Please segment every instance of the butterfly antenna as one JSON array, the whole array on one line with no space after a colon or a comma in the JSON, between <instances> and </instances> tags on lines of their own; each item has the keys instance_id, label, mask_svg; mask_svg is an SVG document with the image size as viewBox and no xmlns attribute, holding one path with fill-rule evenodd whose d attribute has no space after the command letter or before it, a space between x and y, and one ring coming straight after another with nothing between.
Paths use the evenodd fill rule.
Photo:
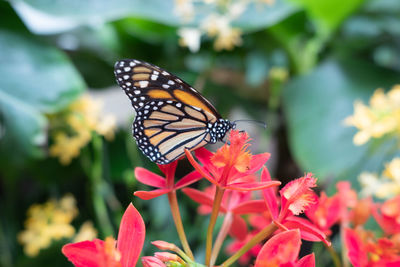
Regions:
<instances>
[{"instance_id":1,"label":"butterfly antenna","mask_svg":"<svg viewBox=\"0 0 400 267\"><path fill-rule=\"evenodd\" d=\"M233 121L233 125L234 124L236 125L237 122L245 122L254 123L259 125L265 129L267 128L267 124L265 122L256 120L237 120Z\"/></svg>"}]
</instances>

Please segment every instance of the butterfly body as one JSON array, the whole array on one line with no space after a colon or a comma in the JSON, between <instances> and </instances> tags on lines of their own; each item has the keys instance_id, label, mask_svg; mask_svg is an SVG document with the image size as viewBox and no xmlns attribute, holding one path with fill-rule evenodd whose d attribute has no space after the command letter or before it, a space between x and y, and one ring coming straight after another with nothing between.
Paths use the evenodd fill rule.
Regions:
<instances>
[{"instance_id":1,"label":"butterfly body","mask_svg":"<svg viewBox=\"0 0 400 267\"><path fill-rule=\"evenodd\" d=\"M158 164L167 164L181 157L184 153L184 149L194 150L209 143L215 143L223 138L228 131L235 126L231 121L222 118L210 102L192 87L177 77L154 65L143 61L126 59L119 61L115 64L115 73L118 83L128 96L137 114L133 123L132 133L140 150L152 161Z\"/></svg>"}]
</instances>

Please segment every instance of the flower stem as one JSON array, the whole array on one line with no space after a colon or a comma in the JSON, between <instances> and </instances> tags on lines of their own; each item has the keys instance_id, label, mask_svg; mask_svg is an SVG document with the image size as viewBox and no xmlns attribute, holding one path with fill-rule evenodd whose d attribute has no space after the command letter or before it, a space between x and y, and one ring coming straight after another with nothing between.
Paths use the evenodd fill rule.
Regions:
<instances>
[{"instance_id":1,"label":"flower stem","mask_svg":"<svg viewBox=\"0 0 400 267\"><path fill-rule=\"evenodd\" d=\"M271 234L279 228L273 223L271 223L262 230L257 234L247 243L239 250L233 255L220 265L224 267L232 265L233 263L249 250L257 244L261 242L263 240L269 237Z\"/></svg>"},{"instance_id":2,"label":"flower stem","mask_svg":"<svg viewBox=\"0 0 400 267\"><path fill-rule=\"evenodd\" d=\"M92 140L93 148L93 159L91 162L91 166L89 166L89 176L91 184L92 190L92 198L94 209L97 219L99 225L101 229L104 236L113 236L114 232L113 227L108 215L107 208L103 195L104 182L102 178L103 172L102 168L103 154L102 156L103 147L102 138L94 133Z\"/></svg>"},{"instance_id":3,"label":"flower stem","mask_svg":"<svg viewBox=\"0 0 400 267\"><path fill-rule=\"evenodd\" d=\"M214 243L214 245L212 249L210 264L212 266L214 266L221 248L226 237L232 224L233 220L233 214L230 212L228 212L225 217L222 226Z\"/></svg>"},{"instance_id":4,"label":"flower stem","mask_svg":"<svg viewBox=\"0 0 400 267\"><path fill-rule=\"evenodd\" d=\"M185 252L191 259L192 260L194 260L194 257L189 245L185 234L183 225L180 213L177 199L175 190L172 191L168 193L168 198L171 210L171 212L177 231L177 232L182 244L182 246Z\"/></svg>"},{"instance_id":5,"label":"flower stem","mask_svg":"<svg viewBox=\"0 0 400 267\"><path fill-rule=\"evenodd\" d=\"M213 206L207 231L206 245L206 249L205 262L206 266L210 266L211 254L212 250L212 246L213 232L216 221L218 217L220 207L222 199L225 189L223 189L217 186L216 189Z\"/></svg>"},{"instance_id":6,"label":"flower stem","mask_svg":"<svg viewBox=\"0 0 400 267\"><path fill-rule=\"evenodd\" d=\"M340 259L338 255L331 244L331 246L327 246L324 242L324 245L327 249L331 256L334 263L334 266L337 267L342 267L342 265Z\"/></svg>"}]
</instances>

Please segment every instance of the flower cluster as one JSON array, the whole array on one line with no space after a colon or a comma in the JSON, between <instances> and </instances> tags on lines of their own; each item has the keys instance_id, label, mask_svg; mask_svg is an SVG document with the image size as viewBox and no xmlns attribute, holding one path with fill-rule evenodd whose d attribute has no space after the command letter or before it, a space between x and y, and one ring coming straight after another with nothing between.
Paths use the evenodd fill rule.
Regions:
<instances>
[{"instance_id":1,"label":"flower cluster","mask_svg":"<svg viewBox=\"0 0 400 267\"><path fill-rule=\"evenodd\" d=\"M376 173L365 172L361 173L359 177L359 181L363 188L361 194L365 196L374 196L381 199L385 199L393 197L400 194L400 158L395 158L387 164L386 163L385 169L379 177Z\"/></svg>"},{"instance_id":2,"label":"flower cluster","mask_svg":"<svg viewBox=\"0 0 400 267\"><path fill-rule=\"evenodd\" d=\"M72 195L66 195L58 201L53 199L43 204L34 204L27 210L28 217L25 222L25 227L26 229L19 233L18 238L19 242L24 245L24 252L29 256L37 256L40 250L49 247L53 240L59 240L62 238L69 238L74 236L75 230L71 223L78 213L78 209L76 207L76 201ZM97 234L90 222L87 222L82 225L81 229L77 235L75 240L79 240L79 238L89 239L93 238Z\"/></svg>"},{"instance_id":3,"label":"flower cluster","mask_svg":"<svg viewBox=\"0 0 400 267\"><path fill-rule=\"evenodd\" d=\"M190 24L198 16L201 17L200 25L199 27L195 27L185 26L179 29L178 33L180 37L180 43L182 46L186 46L193 52L197 52L200 47L200 40L202 35L206 35L212 38L215 38L214 45L215 50L231 50L236 46L241 45L242 41L241 37L242 33L240 28L232 26L233 22L241 16L246 10L249 5L255 3L259 5L266 4L270 5L273 4L273 0L241 0L237 1L229 0L175 0L175 11L183 20L186 24ZM200 9L195 7L199 4L203 4L205 9L214 10L205 17L200 16Z\"/></svg>"},{"instance_id":4,"label":"flower cluster","mask_svg":"<svg viewBox=\"0 0 400 267\"><path fill-rule=\"evenodd\" d=\"M50 147L49 152L51 156L58 157L62 164L67 165L71 162L71 160L79 155L81 149L89 143L92 137L92 133L94 132L110 140L114 138L114 131L116 124L115 118L110 115L101 115L101 103L92 99L89 95L85 94L78 99L61 112L57 114L49 115L51 131L51 135L54 143Z\"/></svg>"},{"instance_id":5,"label":"flower cluster","mask_svg":"<svg viewBox=\"0 0 400 267\"><path fill-rule=\"evenodd\" d=\"M379 138L388 134L394 134L398 137L400 130L400 85L395 85L386 95L382 89L377 89L374 93L370 100L370 107L357 100L354 104L354 115L351 116L345 119L345 124L356 127L359 130L353 140L354 144L359 145L365 144L367 142L372 138Z\"/></svg>"},{"instance_id":6,"label":"flower cluster","mask_svg":"<svg viewBox=\"0 0 400 267\"><path fill-rule=\"evenodd\" d=\"M210 216L205 247L205 266L229 266L237 261L243 266L290 266L315 267L315 253L299 256L302 240L321 242L328 249L336 266L341 266L341 260L332 247L329 238L335 238L333 226L340 225L340 241L342 248L343 265L366 266L397 266L400 262L400 196L388 200L382 204L374 203L371 198L359 198L348 181L337 182L337 193L329 197L323 190L318 196L313 190L316 185L316 179L310 172L278 189L280 182L272 180L268 170L264 165L270 157L269 153L253 155L249 149L249 137L246 133L231 130L228 142L214 153L204 148L200 148L193 153L186 149L185 153L194 170L175 183L175 173L178 161L165 165L159 165L162 175L158 175L140 167L135 169L135 175L138 181L156 188L149 191L136 191L134 195L146 200L166 194L171 208L171 212L183 249L174 244L159 240L151 243L161 251L151 256L142 256L142 266L151 267L178 266L204 266L196 262L186 237L180 214L176 192L181 189L188 197L199 204L198 214ZM135 208L130 204L122 219L117 241L110 237L103 240L86 241L64 245L63 252L75 266L102 267L117 266L126 267L135 265L139 258L144 240L144 222ZM384 233L383 237L363 228L371 214ZM211 183L202 190L188 186L200 180L204 178ZM227 239L231 239L226 247L230 258L224 260L219 258L220 251ZM222 217L223 221L214 240L215 226L218 217ZM391 169L386 172L395 175L395 170Z\"/></svg>"}]
</instances>

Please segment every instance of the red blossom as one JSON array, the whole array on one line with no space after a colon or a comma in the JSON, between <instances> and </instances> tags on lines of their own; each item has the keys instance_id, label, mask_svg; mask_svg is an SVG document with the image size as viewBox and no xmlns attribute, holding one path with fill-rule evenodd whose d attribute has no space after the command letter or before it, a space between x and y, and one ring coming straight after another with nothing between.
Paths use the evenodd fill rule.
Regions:
<instances>
[{"instance_id":1,"label":"red blossom","mask_svg":"<svg viewBox=\"0 0 400 267\"><path fill-rule=\"evenodd\" d=\"M62 253L77 267L128 267L135 266L141 252L143 246L145 235L145 226L142 218L139 213L131 203L126 210L121 220L117 242L111 237L109 237L104 241L97 239L90 241L86 241L75 243L65 244L62 249Z\"/></svg>"},{"instance_id":2,"label":"red blossom","mask_svg":"<svg viewBox=\"0 0 400 267\"><path fill-rule=\"evenodd\" d=\"M245 238L241 240L237 239L233 240L226 248L226 252L230 254L233 254L242 248L256 233L256 231L250 232L252 233L247 234ZM261 244L257 244L254 246L239 258L238 262L242 265L245 266L249 266L249 264L250 260L256 257L259 253L261 249L262 245Z\"/></svg>"},{"instance_id":3,"label":"red blossom","mask_svg":"<svg viewBox=\"0 0 400 267\"><path fill-rule=\"evenodd\" d=\"M388 234L395 234L400 232L400 196L398 196L388 200L381 205L377 205L372 209L374 217L383 230Z\"/></svg>"},{"instance_id":4,"label":"red blossom","mask_svg":"<svg viewBox=\"0 0 400 267\"><path fill-rule=\"evenodd\" d=\"M315 261L314 254L307 255L298 261L298 255L300 251L301 241L300 234L300 230L290 230L278 234L269 239L263 246L258 255L255 263L255 267L278 266L287 266L300 267L298 266L306 267L304 266L311 267L315 266Z\"/></svg>"},{"instance_id":5,"label":"red blossom","mask_svg":"<svg viewBox=\"0 0 400 267\"><path fill-rule=\"evenodd\" d=\"M331 197L328 197L325 192L321 192L320 196L315 203L311 205L305 212L308 218L321 230L328 235L332 234L330 228L339 221L340 217L340 203L341 203L339 195L335 195Z\"/></svg>"},{"instance_id":6,"label":"red blossom","mask_svg":"<svg viewBox=\"0 0 400 267\"><path fill-rule=\"evenodd\" d=\"M141 260L143 267L167 267L167 265L165 265L163 261L162 261L156 257L152 256L144 256L146 257L142 257Z\"/></svg>"},{"instance_id":7,"label":"red blossom","mask_svg":"<svg viewBox=\"0 0 400 267\"><path fill-rule=\"evenodd\" d=\"M376 240L373 235L372 235L361 228L358 228L355 230L347 228L345 231L344 239L348 252L348 256L351 263L356 267L362 267L399 266L400 262L400 248L395 241L387 238L380 238Z\"/></svg>"},{"instance_id":8,"label":"red blossom","mask_svg":"<svg viewBox=\"0 0 400 267\"><path fill-rule=\"evenodd\" d=\"M250 192L227 190L224 195L221 204L219 211L223 214L229 213L233 213L233 219L229 234L239 239L245 238L247 231L246 222L242 219L240 215L247 214L264 212L266 210L266 206L263 200L252 200ZM190 188L186 188L181 190L193 200L201 204L198 209L199 214L207 214L211 212L214 201L216 187L213 184L202 191Z\"/></svg>"},{"instance_id":9,"label":"red blossom","mask_svg":"<svg viewBox=\"0 0 400 267\"><path fill-rule=\"evenodd\" d=\"M310 206L315 203L317 198L315 194L310 188L316 187L316 180L310 172L305 176L300 178L292 181L285 185L285 187L280 190L281 200L281 210L280 217L286 217L289 210L293 215L298 215L304 212L304 210Z\"/></svg>"},{"instance_id":10,"label":"red blossom","mask_svg":"<svg viewBox=\"0 0 400 267\"><path fill-rule=\"evenodd\" d=\"M212 183L221 188L242 191L251 191L263 189L281 184L278 181L260 182L256 180L256 176L252 175L256 172L266 163L270 156L270 154L268 153L253 155L248 152L248 143L249 139L248 134L232 130L229 137L230 145L226 144L215 153L212 153L204 148L197 149L195 153L197 158L202 164L202 166L195 160L189 150L185 150L188 159L194 168L203 176Z\"/></svg>"},{"instance_id":11,"label":"red blossom","mask_svg":"<svg viewBox=\"0 0 400 267\"><path fill-rule=\"evenodd\" d=\"M330 242L326 240L326 235L314 224L307 220L292 215L297 215L307 209L317 201L317 195L310 189L316 186L316 179L312 177L311 172L305 176L292 181L279 191L281 196L279 199L277 193L271 188L263 190L264 199L274 221L282 230L293 229L300 229L302 238L309 241L321 241L330 246ZM272 179L269 174L265 169L262 174L262 181L268 181ZM279 203L280 205L280 211L279 208Z\"/></svg>"},{"instance_id":12,"label":"red blossom","mask_svg":"<svg viewBox=\"0 0 400 267\"><path fill-rule=\"evenodd\" d=\"M201 175L196 171L194 171L188 174L181 179L174 185L175 172L178 162L179 161L175 161L171 163L164 165L157 165L166 177L164 178L143 168L139 167L135 168L135 176L137 180L144 184L158 188L154 190L150 191L137 191L133 194L142 199L148 200L168 193L174 190L177 190L187 186L201 179Z\"/></svg>"}]
</instances>

